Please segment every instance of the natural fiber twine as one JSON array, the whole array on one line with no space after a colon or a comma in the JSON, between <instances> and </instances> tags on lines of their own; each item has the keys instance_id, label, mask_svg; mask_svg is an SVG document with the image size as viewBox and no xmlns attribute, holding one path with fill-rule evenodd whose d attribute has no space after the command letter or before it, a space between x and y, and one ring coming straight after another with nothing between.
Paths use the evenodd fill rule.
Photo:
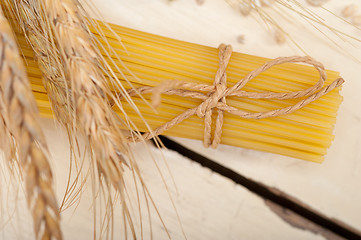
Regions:
<instances>
[{"instance_id":1,"label":"natural fiber twine","mask_svg":"<svg viewBox=\"0 0 361 240\"><path fill-rule=\"evenodd\" d=\"M245 119L258 119L274 117L291 113L307 105L340 86L345 82L341 77L337 79L327 86L323 87L324 83L327 78L324 66L319 62L308 56L279 57L266 63L257 69L252 71L237 83L231 87L227 87L227 78L226 69L232 54L232 47L229 45L221 44L219 47L219 68L216 74L213 85L191 83L176 81L167 81L155 87L143 87L129 90L128 95L133 96L140 94L152 93L152 104L156 107L161 103L161 94L176 95L184 97L189 97L203 100L203 102L196 107L185 111L165 124L155 129L151 132L142 134L142 139L150 139L160 134L178 124L184 120L196 114L199 118L204 118L204 146L209 147L216 148L221 141L224 112L228 112ZM304 63L312 66L319 72L320 77L317 83L311 87L300 91L286 92L247 92L242 89L248 82L263 72L274 66L279 65L285 63ZM234 96L251 98L256 99L279 99L281 100L307 97L293 105L286 107L265 112L249 112L227 105L226 100L227 96ZM212 113L217 109L217 116L214 130L212 135ZM132 137L133 142L135 137Z\"/></svg>"}]
</instances>

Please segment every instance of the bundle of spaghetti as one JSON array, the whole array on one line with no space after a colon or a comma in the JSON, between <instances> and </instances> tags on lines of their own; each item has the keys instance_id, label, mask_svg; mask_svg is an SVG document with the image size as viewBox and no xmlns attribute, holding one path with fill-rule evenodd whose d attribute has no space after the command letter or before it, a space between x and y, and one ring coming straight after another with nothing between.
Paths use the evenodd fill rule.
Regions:
<instances>
[{"instance_id":1,"label":"bundle of spaghetti","mask_svg":"<svg viewBox=\"0 0 361 240\"><path fill-rule=\"evenodd\" d=\"M164 81L175 80L183 82L200 83L212 85L218 68L218 50L214 48L172 39L143 32L115 25L108 25L98 22L104 36L100 36L95 29L91 29L97 36L100 44L104 44L103 49L110 45L114 51L114 55L110 56L103 51L104 57L108 60L118 78L124 81L123 85L127 87L158 86ZM334 137L332 132L336 119L337 111L342 100L339 86L319 99L290 114L264 119L243 119L225 112L221 143L246 148L269 152L316 162L322 162ZM250 81L242 90L253 92L262 92L266 91L281 92L299 91L313 86L319 79L319 72L312 67L302 64L287 63L273 67L260 74ZM162 95L162 104L155 110L139 96L134 96L133 100L150 126L154 129L166 123L183 112L200 104L202 100L171 95ZM33 53L27 44L23 35L18 30L17 39L26 62L28 72L41 114L46 117L52 117L51 106L41 81L41 73L34 59ZM250 72L271 59L234 52L227 67L227 83L230 87L243 78ZM298 99L277 100L271 99L255 99L227 96L227 104L246 111L255 112L263 112L292 105L299 101ZM192 116L162 134L167 135L195 139L203 139L204 121L196 116ZM128 117L136 124L138 129L142 131L148 130L143 121L125 101L123 106ZM327 70L326 85L339 78L339 73ZM122 113L114 108L122 118ZM150 93L143 96L149 99Z\"/></svg>"}]
</instances>

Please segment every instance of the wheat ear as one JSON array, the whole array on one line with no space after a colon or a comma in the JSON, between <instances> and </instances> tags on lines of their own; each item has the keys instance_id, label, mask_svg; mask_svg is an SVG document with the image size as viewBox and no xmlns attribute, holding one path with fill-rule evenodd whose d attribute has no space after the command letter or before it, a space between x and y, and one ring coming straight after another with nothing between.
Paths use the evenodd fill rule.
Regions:
<instances>
[{"instance_id":1,"label":"wheat ear","mask_svg":"<svg viewBox=\"0 0 361 240\"><path fill-rule=\"evenodd\" d=\"M52 109L55 117L67 130L70 147L73 157L71 161L67 186L60 209L66 208L67 200L70 199L72 194L77 195L79 191L75 190L80 180L76 177L72 183L71 178L73 163L75 164L76 175L79 175L81 171L78 166L79 162L79 157L76 153L77 149L77 137L73 134L73 123L72 112L73 112L71 96L68 83L65 78L60 61L59 53L54 43L53 37L46 24L42 15L42 11L37 0L6 0L8 4L6 5L16 28L20 26L26 38L34 53L34 57L41 71L43 78L42 78L44 86L52 106Z\"/></svg>"},{"instance_id":2,"label":"wheat ear","mask_svg":"<svg viewBox=\"0 0 361 240\"><path fill-rule=\"evenodd\" d=\"M48 19L56 40L67 79L70 83L75 115L78 122L77 129L81 130L86 136L95 156L97 167L100 174L100 179L104 179L107 187L113 186L119 193L121 198L124 215L129 223L134 237L134 231L125 199L123 176L123 165L126 161L125 157L130 157L129 147L126 139L123 135L119 128L119 123L108 101L107 97L112 95L102 70L101 55L94 42L86 21L80 13L80 7L79 3L71 0L40 0Z\"/></svg>"},{"instance_id":3,"label":"wheat ear","mask_svg":"<svg viewBox=\"0 0 361 240\"><path fill-rule=\"evenodd\" d=\"M107 99L107 95L111 94L107 84L106 78L101 70L99 61L100 55L92 41L90 33L86 28L86 24L78 14L77 6L73 1L65 0L56 1L50 0L41 0L42 4L44 8L55 35L56 42L60 51L62 61L66 76L70 83L74 105L75 115L79 122L76 127L81 129L88 138L90 144L93 149L97 159L98 166L108 182L113 184L117 189L122 179L122 162L124 162L123 154L127 156L128 150L127 142L117 125L117 121Z\"/></svg>"},{"instance_id":4,"label":"wheat ear","mask_svg":"<svg viewBox=\"0 0 361 240\"><path fill-rule=\"evenodd\" d=\"M5 163L11 170L11 166L15 165L13 160L16 160L16 144L12 135L8 128L7 123L9 123L9 121L7 118L7 110L4 101L3 97L4 96L0 95L0 148L3 151L5 159ZM0 94L1 94L1 86L0 88ZM1 15L0 18L1 20Z\"/></svg>"},{"instance_id":5,"label":"wheat ear","mask_svg":"<svg viewBox=\"0 0 361 240\"><path fill-rule=\"evenodd\" d=\"M60 228L60 215L55 195L52 186L53 179L51 169L48 160L48 152L46 142L38 122L38 112L32 92L14 40L12 34L11 29L3 15L0 9L0 75L1 99L5 108L3 113L6 126L14 137L17 143L19 152L19 162L25 177L27 201L33 217L35 233L38 239L62 239L62 234Z\"/></svg>"},{"instance_id":6,"label":"wheat ear","mask_svg":"<svg viewBox=\"0 0 361 240\"><path fill-rule=\"evenodd\" d=\"M70 115L72 110L71 98L67 91L68 87L64 75L60 66L60 62L59 55L55 46L52 45L51 38L51 33L47 32L46 23L42 18L39 3L35 0L29 0L25 1L21 0L7 0L9 9L15 16L17 20L34 52L35 57L43 76L43 84L50 99L55 117L60 122L68 129L70 129L71 121Z\"/></svg>"}]
</instances>

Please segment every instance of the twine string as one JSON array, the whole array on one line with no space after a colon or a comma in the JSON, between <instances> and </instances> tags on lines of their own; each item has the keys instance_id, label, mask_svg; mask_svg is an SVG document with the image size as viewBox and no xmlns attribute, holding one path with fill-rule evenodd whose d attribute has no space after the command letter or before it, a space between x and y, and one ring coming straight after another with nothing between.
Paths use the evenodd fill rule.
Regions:
<instances>
[{"instance_id":1,"label":"twine string","mask_svg":"<svg viewBox=\"0 0 361 240\"><path fill-rule=\"evenodd\" d=\"M231 87L227 87L227 77L226 70L232 54L232 47L229 45L221 44L219 47L219 68L216 74L213 85L175 81L166 81L155 87L142 87L128 91L129 96L133 96L141 94L152 93L151 99L153 107L157 107L161 102L161 94L176 95L183 97L189 97L203 100L198 106L187 110L166 123L150 132L145 133L140 137L132 137L132 141L143 139L148 140L160 134L194 115L204 119L204 138L203 142L205 147L209 147L216 148L221 141L224 112L227 112L242 118L249 119L260 119L274 117L291 113L309 104L343 84L344 80L342 78L338 78L329 85L323 87L324 83L327 78L324 66L319 62L308 56L301 57L297 56L287 57L279 57L264 64L260 67L252 71L237 83ZM249 92L242 89L248 82L263 72L274 66L283 64L285 63L304 63L312 66L319 72L320 78L314 85L304 90L289 92ZM235 96L256 99L277 99L281 100L292 99L307 97L293 105L286 107L263 112L249 112L227 105L226 100L230 96ZM217 116L214 129L212 132L212 116L215 109L217 109Z\"/></svg>"}]
</instances>

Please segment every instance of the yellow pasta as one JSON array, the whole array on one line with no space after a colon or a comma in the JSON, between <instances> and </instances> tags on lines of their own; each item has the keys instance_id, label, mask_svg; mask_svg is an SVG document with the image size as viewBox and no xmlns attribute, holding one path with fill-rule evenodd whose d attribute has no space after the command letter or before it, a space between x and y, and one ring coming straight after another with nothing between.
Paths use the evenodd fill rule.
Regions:
<instances>
[{"instance_id":1,"label":"yellow pasta","mask_svg":"<svg viewBox=\"0 0 361 240\"><path fill-rule=\"evenodd\" d=\"M124 87L130 87L125 78L135 86L156 86L167 80L212 84L218 68L218 49L171 39L118 26L111 25L112 29L121 37L122 44L104 24L98 23L107 38L106 40L118 55L119 59L115 56L110 60L107 54L103 53L119 79L124 81ZM312 103L293 113L277 117L258 120L245 119L226 113L223 128L222 143L247 148L275 153L321 163L333 139L332 131L336 120L337 110L342 100L338 88L334 90ZM299 64L288 63L276 66L262 73L248 83L243 90L256 92L269 91L282 92L302 90L311 86L319 80L319 73L312 67ZM202 102L196 99L164 95L157 115L140 97L132 97L144 117L152 128L160 126L190 108L195 107ZM28 72L41 114L46 117L52 117L51 107L41 80L41 73L33 57L33 53L22 34L18 32L16 35L26 62ZM250 72L270 60L268 59L234 52L227 67L227 78L228 86L232 86ZM234 97L227 97L227 103L232 106L252 112L261 112L291 105L297 103L298 99L284 100L265 100ZM203 139L203 119L193 116L164 133L166 135L197 139ZM147 131L145 124L128 104L124 102L124 108L128 116L136 125L140 131ZM328 78L326 84L330 83L339 77L339 73L332 71L327 71ZM99 42L105 46L105 40L97 35Z\"/></svg>"}]
</instances>

